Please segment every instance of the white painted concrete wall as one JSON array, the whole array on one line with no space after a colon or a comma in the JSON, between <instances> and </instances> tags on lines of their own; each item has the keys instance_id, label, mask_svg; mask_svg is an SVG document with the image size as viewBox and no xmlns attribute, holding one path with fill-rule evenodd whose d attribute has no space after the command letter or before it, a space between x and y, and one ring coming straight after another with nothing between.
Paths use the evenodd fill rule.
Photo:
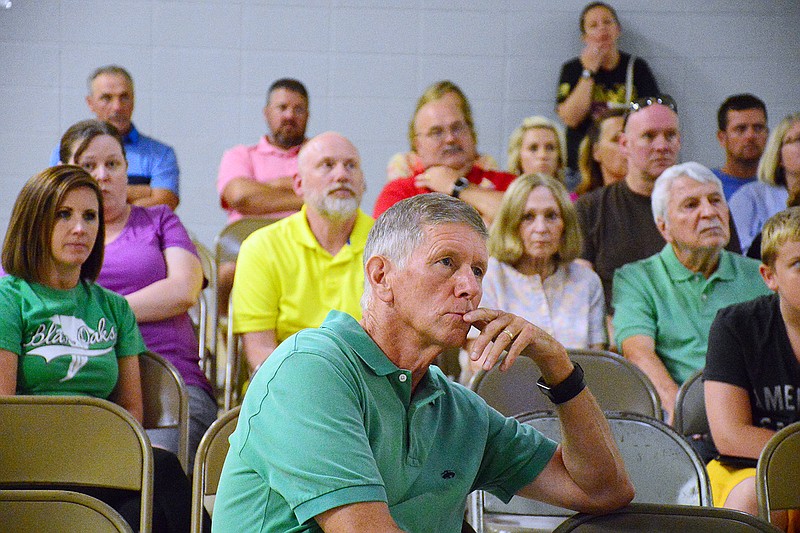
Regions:
<instances>
[{"instance_id":1,"label":"white painted concrete wall","mask_svg":"<svg viewBox=\"0 0 800 533\"><path fill-rule=\"evenodd\" d=\"M361 151L369 187L363 206L369 211L385 179L385 164L392 153L407 149L406 129L416 98L428 84L447 77L461 86L472 101L479 134L479 148L504 162L507 137L524 116L541 113L555 118L554 100L560 65L581 50L577 19L584 0L272 0L13 0L11 9L0 9L0 228L6 228L13 200L25 180L46 166L50 152L67 126L90 115L84 101L87 75L100 64L117 63L129 69L136 82L135 124L143 132L175 146L182 170L179 214L186 225L208 245L226 221L214 188L220 154L233 144L253 143L266 131L261 114L266 88L277 77L290 76L302 79L311 93L310 135L333 128L350 137ZM716 166L724 159L715 139L717 106L728 94L750 91L767 101L771 126L786 114L800 109L800 2L793 0L612 0L623 25L622 49L647 58L663 90L679 101L684 143L682 158Z\"/></svg>"}]
</instances>

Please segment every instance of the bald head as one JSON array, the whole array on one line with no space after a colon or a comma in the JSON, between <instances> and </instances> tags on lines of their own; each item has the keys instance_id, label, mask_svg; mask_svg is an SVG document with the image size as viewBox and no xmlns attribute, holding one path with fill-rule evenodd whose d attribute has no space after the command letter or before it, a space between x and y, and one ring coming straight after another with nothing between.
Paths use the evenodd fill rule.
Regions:
<instances>
[{"instance_id":1,"label":"bald head","mask_svg":"<svg viewBox=\"0 0 800 533\"><path fill-rule=\"evenodd\" d=\"M366 188L358 151L350 141L337 132L326 132L316 136L307 142L298 154L298 175L295 181L295 192L303 197L308 208L330 218L337 218L343 216L354 216Z\"/></svg>"},{"instance_id":2,"label":"bald head","mask_svg":"<svg viewBox=\"0 0 800 533\"><path fill-rule=\"evenodd\" d=\"M360 168L360 156L354 145L346 138L337 132L329 131L320 134L310 139L303 147L298 154L298 169L301 174L303 167L308 165L309 162L322 153L328 152L332 149L350 150L358 161Z\"/></svg>"},{"instance_id":3,"label":"bald head","mask_svg":"<svg viewBox=\"0 0 800 533\"><path fill-rule=\"evenodd\" d=\"M653 104L629 114L621 140L622 151L628 160L628 174L626 180L630 186L638 182L646 189L652 190L652 184L664 170L676 163L680 148L680 139L678 117L677 113L665 105ZM641 193L646 191L639 191L640 187L631 187Z\"/></svg>"}]
</instances>

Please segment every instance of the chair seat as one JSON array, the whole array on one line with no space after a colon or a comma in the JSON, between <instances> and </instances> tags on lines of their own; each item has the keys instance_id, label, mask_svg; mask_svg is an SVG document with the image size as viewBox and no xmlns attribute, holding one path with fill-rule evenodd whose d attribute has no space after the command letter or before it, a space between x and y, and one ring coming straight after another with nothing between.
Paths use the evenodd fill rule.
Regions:
<instances>
[{"instance_id":1,"label":"chair seat","mask_svg":"<svg viewBox=\"0 0 800 533\"><path fill-rule=\"evenodd\" d=\"M484 533L550 533L567 519L563 516L541 516L519 515L504 515L500 516L492 516L484 521Z\"/></svg>"}]
</instances>

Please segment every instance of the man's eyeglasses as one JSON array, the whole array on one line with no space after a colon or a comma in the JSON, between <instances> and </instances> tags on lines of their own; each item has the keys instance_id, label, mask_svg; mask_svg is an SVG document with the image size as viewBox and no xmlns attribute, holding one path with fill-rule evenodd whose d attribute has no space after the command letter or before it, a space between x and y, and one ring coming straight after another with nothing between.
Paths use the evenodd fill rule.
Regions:
<instances>
[{"instance_id":1,"label":"man's eyeglasses","mask_svg":"<svg viewBox=\"0 0 800 533\"><path fill-rule=\"evenodd\" d=\"M652 105L657 104L663 105L677 113L677 105L674 99L670 96L664 93L663 95L639 98L629 103L628 114L638 111Z\"/></svg>"},{"instance_id":2,"label":"man's eyeglasses","mask_svg":"<svg viewBox=\"0 0 800 533\"><path fill-rule=\"evenodd\" d=\"M417 135L425 136L434 141L441 142L446 138L448 133L452 134L453 137L459 138L469 131L469 127L463 122L456 122L448 127L441 127L437 126L430 128L426 133L417 133Z\"/></svg>"}]
</instances>

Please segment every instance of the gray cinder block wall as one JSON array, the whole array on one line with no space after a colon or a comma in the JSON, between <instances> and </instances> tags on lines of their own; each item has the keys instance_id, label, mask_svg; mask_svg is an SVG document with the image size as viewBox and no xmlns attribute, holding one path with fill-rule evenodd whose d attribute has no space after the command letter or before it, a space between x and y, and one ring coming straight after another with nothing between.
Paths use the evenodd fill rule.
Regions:
<instances>
[{"instance_id":1,"label":"gray cinder block wall","mask_svg":"<svg viewBox=\"0 0 800 533\"><path fill-rule=\"evenodd\" d=\"M4 234L13 201L24 180L43 168L61 133L75 121L91 116L84 102L86 76L100 64L119 63L130 70L136 81L135 123L139 129L175 146L182 171L180 217L208 245L225 222L214 187L221 152L237 143L254 143L265 130L261 114L266 86L277 77L293 76L305 81L311 94L310 134L334 128L352 139L361 152L369 187L363 206L369 212L385 179L385 164L392 153L407 149L406 130L416 97L431 82L448 77L460 85L471 100L475 111L480 150L492 154L504 165L506 139L523 117L536 113L554 117L554 99L560 64L581 50L577 21L583 0L172 0L13 0L9 10L0 2L0 223ZM715 112L723 97L736 92L752 91L767 102L772 126L787 113L800 110L800 2L796 0L612 0L623 25L621 48L647 58L663 90L679 101L684 146L682 160L694 159L714 167L723 157L715 138Z\"/></svg>"}]
</instances>

